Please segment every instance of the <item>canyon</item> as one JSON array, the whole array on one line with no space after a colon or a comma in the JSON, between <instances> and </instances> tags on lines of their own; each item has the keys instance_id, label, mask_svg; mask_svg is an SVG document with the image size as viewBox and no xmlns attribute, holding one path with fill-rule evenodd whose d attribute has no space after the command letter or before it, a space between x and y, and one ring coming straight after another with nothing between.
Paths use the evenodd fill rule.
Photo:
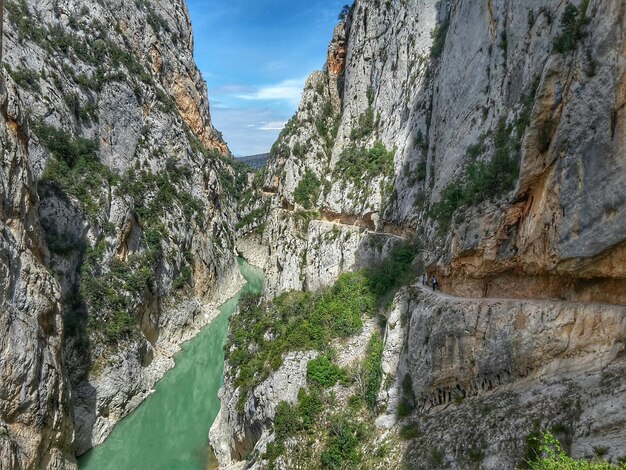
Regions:
<instances>
[{"instance_id":1,"label":"canyon","mask_svg":"<svg viewBox=\"0 0 626 470\"><path fill-rule=\"evenodd\" d=\"M0 469L77 469L76 458L104 441L119 421L135 409L174 364L173 355L218 315L218 306L238 292L244 282L237 267L237 255L263 270L265 281L262 296L243 296L228 333L221 408L207 438L222 468L518 468L539 455L534 441L549 429L574 458L604 458L619 466L626 457L626 66L626 6L622 0L586 0L569 3L544 0L357 0L343 12L331 36L326 66L308 77L297 112L281 132L264 167L252 170L236 162L211 120L206 86L194 61L191 22L185 0L85 1L4 0L0 89L1 214L0 221ZM438 278L439 292L420 283L421 274Z\"/></svg>"}]
</instances>

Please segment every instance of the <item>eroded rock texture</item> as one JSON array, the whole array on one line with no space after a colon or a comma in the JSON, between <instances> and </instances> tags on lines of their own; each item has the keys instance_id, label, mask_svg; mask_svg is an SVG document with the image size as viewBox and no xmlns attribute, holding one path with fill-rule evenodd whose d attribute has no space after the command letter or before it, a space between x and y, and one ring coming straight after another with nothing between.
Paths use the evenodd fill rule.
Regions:
<instances>
[{"instance_id":1,"label":"eroded rock texture","mask_svg":"<svg viewBox=\"0 0 626 470\"><path fill-rule=\"evenodd\" d=\"M554 429L573 457L592 457L598 447L606 450L605 457L616 461L623 457L626 417L622 404L626 399L626 370L624 344L626 336L626 307L538 301L482 300L448 298L416 289L406 294L412 299L406 307L407 347L403 360L411 377L418 410L411 422L420 432L420 437L410 444L405 458L413 467L430 466L433 450L441 453L448 468L466 468L480 453L480 468L515 468L526 454L527 437L540 429Z\"/></svg>"},{"instance_id":2,"label":"eroded rock texture","mask_svg":"<svg viewBox=\"0 0 626 470\"><path fill-rule=\"evenodd\" d=\"M46 251L42 230L37 217L35 182L28 158L29 134L23 106L19 99L15 84L4 72L0 85L0 138L2 195L0 257L0 276L2 280L2 293L0 299L0 323L2 330L0 341L0 469L29 468L73 468L74 457L72 446L73 425L69 400L69 383L63 365L63 326L60 315L61 287L43 264Z\"/></svg>"},{"instance_id":3,"label":"eroded rock texture","mask_svg":"<svg viewBox=\"0 0 626 470\"><path fill-rule=\"evenodd\" d=\"M235 261L232 196L225 187L234 175L227 147L211 124L206 86L194 62L191 26L185 1L9 1L4 2L3 40L4 44L0 126L2 167L1 250L0 275L1 295L0 466L4 468L73 468L75 452L78 456L107 437L114 424L136 407L173 362L172 356L180 344L213 318L217 305L238 290L241 280Z\"/></svg>"},{"instance_id":4,"label":"eroded rock texture","mask_svg":"<svg viewBox=\"0 0 626 470\"><path fill-rule=\"evenodd\" d=\"M309 76L299 108L274 146L266 169L254 184L258 194L242 210L259 217L239 233L262 232L261 240L268 248L266 297L292 289L313 289L332 283L341 272L358 268L384 254L395 240L418 240L428 272L437 275L444 291L473 301L424 296L415 287L396 298L387 318L383 369L388 379L378 399L386 411L376 422L383 430L414 423L423 436L406 447L406 463L417 468L453 467L513 468L524 456L525 438L540 424L557 427L573 456L592 456L594 446L605 446L614 462L622 456L624 417L614 404L624 400L624 325L626 212L624 100L626 5L616 0L578 2L465 0L451 1L357 0L334 32L325 69ZM421 406L408 421L396 425L396 412L404 375L409 375ZM563 20L566 9L574 12L575 22Z\"/></svg>"}]
</instances>

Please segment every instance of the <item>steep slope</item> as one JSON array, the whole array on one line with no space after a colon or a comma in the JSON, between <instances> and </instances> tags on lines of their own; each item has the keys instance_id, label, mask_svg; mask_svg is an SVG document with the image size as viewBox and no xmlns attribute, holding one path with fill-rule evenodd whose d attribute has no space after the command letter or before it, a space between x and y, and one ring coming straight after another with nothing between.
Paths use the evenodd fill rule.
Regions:
<instances>
[{"instance_id":1,"label":"steep slope","mask_svg":"<svg viewBox=\"0 0 626 470\"><path fill-rule=\"evenodd\" d=\"M246 459L253 467L339 464L336 455L348 456L364 468L394 467L402 463L411 468L507 468L532 455L532 436L545 429L556 429L574 456L591 456L597 451L616 462L623 457L624 415L604 402L623 402L626 283L624 258L626 199L624 145L625 5L611 0L554 3L546 1L356 1L334 32L325 69L309 76L298 110L273 147L268 167L253 183L239 235L246 251L260 256L266 268L266 298L276 301L242 310L244 328L254 328L255 337L231 331L234 346L243 336L257 356L248 366L258 374L242 377L240 348L229 351L237 365L226 377L221 415L211 431L211 440L226 467ZM443 290L468 299L453 300L425 295L416 287L401 289L389 307L388 294L379 299L378 319L383 327L367 323L349 339L320 349L312 339L306 318L301 320L301 346L292 346L279 361L271 356L296 334L279 326L293 313L288 307L294 289L322 293L344 272L370 266L385 275L384 260L403 239L419 252L413 262L413 273L436 275ZM377 332L385 346L378 363L382 376L375 406L362 407L362 369L372 362L365 346ZM349 380L320 391L304 363L321 354L330 357L330 367L343 366ZM485 442L476 441L473 428L484 430ZM258 365L264 351L270 351L270 364ZM336 430L338 421L352 434L347 436ZM270 314L276 310L284 313L280 320Z\"/></svg>"},{"instance_id":2,"label":"steep slope","mask_svg":"<svg viewBox=\"0 0 626 470\"><path fill-rule=\"evenodd\" d=\"M229 297L241 283L234 256L232 195L235 191L235 175L228 149L211 124L206 86L194 62L190 18L184 1L45 2L5 0L2 93L2 273L2 375L0 399L0 468L73 468L74 452L81 454L105 438L115 423L138 405L173 362L171 358L180 343L213 318L216 304Z\"/></svg>"},{"instance_id":3,"label":"steep slope","mask_svg":"<svg viewBox=\"0 0 626 470\"><path fill-rule=\"evenodd\" d=\"M572 20L562 19L566 3L556 8L548 2L456 2L386 2L356 2L348 19L337 27L330 49L327 71L314 73L308 80L300 108L274 147L264 182L265 194L274 193L273 213L290 208L319 211L311 218L335 220L377 231L403 234L416 229L429 248L428 262L440 272L442 284L461 292L483 292L493 276L508 273L510 285L526 290L526 295L624 302L623 248L624 206L623 90L623 5L619 2L584 2L578 7L568 5ZM281 249L283 241L267 235L281 265L272 267L278 291L303 285L292 279L307 278L292 256L299 248Z\"/></svg>"}]
</instances>

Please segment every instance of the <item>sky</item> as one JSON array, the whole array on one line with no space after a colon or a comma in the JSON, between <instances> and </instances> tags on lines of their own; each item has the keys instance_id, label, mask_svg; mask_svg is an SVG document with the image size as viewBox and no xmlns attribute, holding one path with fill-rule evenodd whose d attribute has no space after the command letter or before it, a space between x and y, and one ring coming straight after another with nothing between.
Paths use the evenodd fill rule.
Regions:
<instances>
[{"instance_id":1,"label":"sky","mask_svg":"<svg viewBox=\"0 0 626 470\"><path fill-rule=\"evenodd\" d=\"M327 48L340 11L346 0L187 0L191 16L195 42L195 59L208 85L211 114L214 127L223 132L224 137L235 157L268 152L283 126L296 110L306 78L312 71L321 69L326 61Z\"/></svg>"}]
</instances>

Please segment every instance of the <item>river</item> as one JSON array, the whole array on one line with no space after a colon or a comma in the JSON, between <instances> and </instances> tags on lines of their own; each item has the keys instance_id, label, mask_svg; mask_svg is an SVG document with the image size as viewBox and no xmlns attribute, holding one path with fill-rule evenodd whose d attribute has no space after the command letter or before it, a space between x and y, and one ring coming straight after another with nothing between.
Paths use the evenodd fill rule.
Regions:
<instances>
[{"instance_id":1,"label":"river","mask_svg":"<svg viewBox=\"0 0 626 470\"><path fill-rule=\"evenodd\" d=\"M239 259L239 268L247 283L236 295L220 307L220 315L193 339L183 344L180 351L175 357L176 364L155 387L155 391L135 410L118 424L104 443L94 448L79 459L79 469L84 470L138 470L149 469L204 470L216 464L208 446L208 431L220 408L217 392L222 383L224 362L223 347L226 337L229 317L235 311L241 294L251 292L260 293L263 285L262 271Z\"/></svg>"}]
</instances>

